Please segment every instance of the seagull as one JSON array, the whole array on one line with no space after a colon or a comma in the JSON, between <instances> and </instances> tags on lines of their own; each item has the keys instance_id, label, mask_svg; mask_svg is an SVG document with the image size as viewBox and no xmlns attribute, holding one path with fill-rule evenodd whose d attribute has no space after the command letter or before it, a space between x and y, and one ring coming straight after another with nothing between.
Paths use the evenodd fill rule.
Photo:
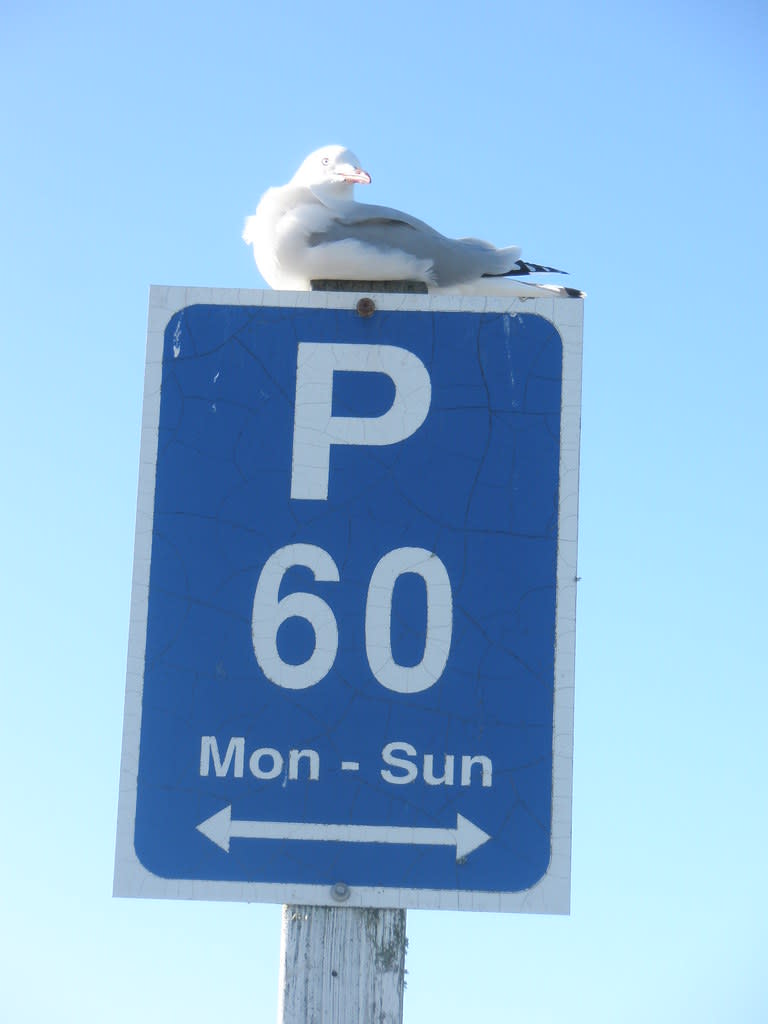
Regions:
<instances>
[{"instance_id":1,"label":"seagull","mask_svg":"<svg viewBox=\"0 0 768 1024\"><path fill-rule=\"evenodd\" d=\"M316 150L307 157L287 184L268 189L261 199L254 215L247 217L242 238L253 247L255 262L262 277L274 290L310 290L312 280L329 279L370 282L396 280L424 282L430 293L519 296L543 294L578 297L584 294L575 289L521 282L515 279L533 273L563 273L555 268L522 261L520 247L499 248L476 238L450 239L411 215L389 207L355 202L353 186L370 184L372 178L352 152L336 144Z\"/></svg>"}]
</instances>

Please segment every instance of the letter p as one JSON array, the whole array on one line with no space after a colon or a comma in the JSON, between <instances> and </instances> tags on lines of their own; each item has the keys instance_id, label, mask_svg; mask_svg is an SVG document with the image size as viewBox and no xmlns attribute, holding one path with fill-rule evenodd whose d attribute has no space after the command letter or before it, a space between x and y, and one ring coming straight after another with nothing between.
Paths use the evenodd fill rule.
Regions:
<instances>
[{"instance_id":1,"label":"letter p","mask_svg":"<svg viewBox=\"0 0 768 1024\"><path fill-rule=\"evenodd\" d=\"M298 346L291 485L291 499L328 500L330 450L332 445L382 446L400 442L414 433L426 419L431 399L431 383L427 369L417 356L403 348L386 345L300 342ZM341 417L332 415L333 371L376 372L389 376L395 387L394 399L390 408L382 415L371 417Z\"/></svg>"}]
</instances>

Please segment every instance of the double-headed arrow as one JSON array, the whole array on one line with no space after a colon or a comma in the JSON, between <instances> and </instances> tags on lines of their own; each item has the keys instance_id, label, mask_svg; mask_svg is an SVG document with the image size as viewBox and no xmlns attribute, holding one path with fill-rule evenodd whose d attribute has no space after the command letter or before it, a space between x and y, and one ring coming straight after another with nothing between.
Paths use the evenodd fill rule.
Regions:
<instances>
[{"instance_id":1,"label":"double-headed arrow","mask_svg":"<svg viewBox=\"0 0 768 1024\"><path fill-rule=\"evenodd\" d=\"M424 845L455 846L457 861L465 858L492 837L458 813L455 828L404 827L386 826L233 820L230 805L196 826L198 830L210 840L228 853L231 838L372 843L407 845Z\"/></svg>"}]
</instances>

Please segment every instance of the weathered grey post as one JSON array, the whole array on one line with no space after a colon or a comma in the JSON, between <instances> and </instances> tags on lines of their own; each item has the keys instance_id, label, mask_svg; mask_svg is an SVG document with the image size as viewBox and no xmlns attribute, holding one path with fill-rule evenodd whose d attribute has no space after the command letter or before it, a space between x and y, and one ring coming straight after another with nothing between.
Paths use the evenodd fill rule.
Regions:
<instances>
[{"instance_id":1,"label":"weathered grey post","mask_svg":"<svg viewBox=\"0 0 768 1024\"><path fill-rule=\"evenodd\" d=\"M279 987L278 1024L402 1024L406 940L406 910L397 909L285 905L283 909ZM351 282L335 281L312 281L314 291L426 292L426 287L418 282ZM339 900L346 898L345 886L337 886Z\"/></svg>"},{"instance_id":2,"label":"weathered grey post","mask_svg":"<svg viewBox=\"0 0 768 1024\"><path fill-rule=\"evenodd\" d=\"M406 910L287 905L283 907L278 1018L279 1024L402 1024L406 936Z\"/></svg>"}]
</instances>

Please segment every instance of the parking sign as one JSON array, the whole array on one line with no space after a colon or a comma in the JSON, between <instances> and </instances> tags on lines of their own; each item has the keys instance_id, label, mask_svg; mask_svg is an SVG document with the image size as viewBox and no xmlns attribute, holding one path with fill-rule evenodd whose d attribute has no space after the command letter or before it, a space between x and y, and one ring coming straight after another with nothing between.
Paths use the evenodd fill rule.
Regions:
<instances>
[{"instance_id":1,"label":"parking sign","mask_svg":"<svg viewBox=\"0 0 768 1024\"><path fill-rule=\"evenodd\" d=\"M151 296L115 886L118 895L333 904L567 912L569 894L572 716L582 300L553 298L507 300L374 294L372 310L351 294L244 292L155 288Z\"/></svg>"}]
</instances>

